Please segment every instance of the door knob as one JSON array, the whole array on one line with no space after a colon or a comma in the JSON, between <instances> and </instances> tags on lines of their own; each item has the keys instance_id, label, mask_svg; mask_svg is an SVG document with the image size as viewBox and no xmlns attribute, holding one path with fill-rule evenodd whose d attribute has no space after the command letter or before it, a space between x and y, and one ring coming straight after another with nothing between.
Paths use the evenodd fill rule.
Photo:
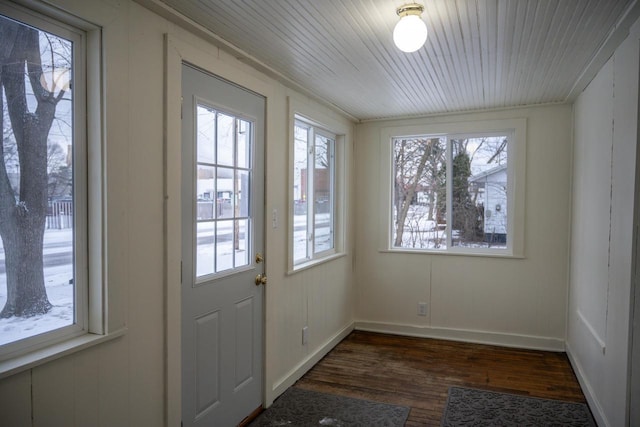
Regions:
<instances>
[{"instance_id":1,"label":"door knob","mask_svg":"<svg viewBox=\"0 0 640 427\"><path fill-rule=\"evenodd\" d=\"M267 283L267 279L266 275L258 274L255 279L255 283L257 286L262 285L266 285Z\"/></svg>"}]
</instances>

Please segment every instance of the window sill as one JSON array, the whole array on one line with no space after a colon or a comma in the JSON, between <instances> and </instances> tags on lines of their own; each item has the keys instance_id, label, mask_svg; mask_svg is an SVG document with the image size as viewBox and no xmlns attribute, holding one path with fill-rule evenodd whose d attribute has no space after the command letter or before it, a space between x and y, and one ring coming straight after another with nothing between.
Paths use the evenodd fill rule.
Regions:
<instances>
[{"instance_id":1,"label":"window sill","mask_svg":"<svg viewBox=\"0 0 640 427\"><path fill-rule=\"evenodd\" d=\"M461 256L474 257L497 258L523 259L527 258L522 254L515 254L504 251L492 253L490 252L468 251L442 251L418 249L398 248L400 249L380 249L379 252L382 253L416 254L446 256Z\"/></svg>"},{"instance_id":2,"label":"window sill","mask_svg":"<svg viewBox=\"0 0 640 427\"><path fill-rule=\"evenodd\" d=\"M287 275L291 275L299 272L316 266L323 263L332 261L346 256L347 254L343 252L332 254L322 258L318 259L311 260L304 263L298 264L296 265L287 272Z\"/></svg>"},{"instance_id":3,"label":"window sill","mask_svg":"<svg viewBox=\"0 0 640 427\"><path fill-rule=\"evenodd\" d=\"M114 339L124 335L127 331L126 327L105 335L86 334L28 353L0 362L0 379L5 378L25 370L31 369L35 367L54 360L88 348Z\"/></svg>"}]
</instances>

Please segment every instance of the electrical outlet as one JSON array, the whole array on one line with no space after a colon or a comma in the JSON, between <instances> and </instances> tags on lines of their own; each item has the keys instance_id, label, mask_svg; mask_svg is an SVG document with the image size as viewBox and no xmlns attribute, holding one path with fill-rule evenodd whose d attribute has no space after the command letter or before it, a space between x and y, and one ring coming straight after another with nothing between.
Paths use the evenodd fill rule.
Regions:
<instances>
[{"instance_id":1,"label":"electrical outlet","mask_svg":"<svg viewBox=\"0 0 640 427\"><path fill-rule=\"evenodd\" d=\"M306 326L302 328L302 344L305 345L308 343L308 326Z\"/></svg>"},{"instance_id":2,"label":"electrical outlet","mask_svg":"<svg viewBox=\"0 0 640 427\"><path fill-rule=\"evenodd\" d=\"M418 305L417 314L420 316L426 316L427 314L427 303L423 302L419 302Z\"/></svg>"}]
</instances>

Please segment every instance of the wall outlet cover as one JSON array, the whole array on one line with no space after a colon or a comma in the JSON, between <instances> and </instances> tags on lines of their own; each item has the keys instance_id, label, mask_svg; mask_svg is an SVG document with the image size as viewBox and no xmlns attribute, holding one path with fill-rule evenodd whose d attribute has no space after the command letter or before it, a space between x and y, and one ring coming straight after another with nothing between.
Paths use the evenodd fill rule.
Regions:
<instances>
[{"instance_id":1,"label":"wall outlet cover","mask_svg":"<svg viewBox=\"0 0 640 427\"><path fill-rule=\"evenodd\" d=\"M426 316L427 314L427 303L423 302L419 302L421 303L418 303L418 310L417 314L420 316Z\"/></svg>"}]
</instances>

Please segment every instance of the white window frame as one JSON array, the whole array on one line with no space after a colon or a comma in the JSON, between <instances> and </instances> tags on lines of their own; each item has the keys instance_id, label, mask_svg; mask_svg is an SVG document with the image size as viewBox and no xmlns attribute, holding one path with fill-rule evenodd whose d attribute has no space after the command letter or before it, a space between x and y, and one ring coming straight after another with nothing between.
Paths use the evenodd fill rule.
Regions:
<instances>
[{"instance_id":1,"label":"white window frame","mask_svg":"<svg viewBox=\"0 0 640 427\"><path fill-rule=\"evenodd\" d=\"M74 186L74 273L76 324L0 346L0 379L46 362L120 336L126 332L126 328L109 331L107 325L106 245L105 202L106 189L104 132L103 71L102 33L99 27L43 3L26 2L27 7L16 4L0 3L0 14L70 40L74 42L73 132L74 154L73 164Z\"/></svg>"},{"instance_id":2,"label":"white window frame","mask_svg":"<svg viewBox=\"0 0 640 427\"><path fill-rule=\"evenodd\" d=\"M308 232L306 242L308 256L306 258L297 260L293 259L294 266L302 265L316 260L325 258L336 253L335 236L335 224L336 168L335 149L337 142L337 136L334 134L316 125L310 120L299 115L295 115L294 127L305 127L307 130L307 179L305 191L307 195L306 206L306 226ZM315 193L315 144L316 136L320 136L328 139L332 141L329 145L327 156L330 162L329 169L329 184L330 196L329 194L330 229L332 244L330 248L319 252L315 252L315 208L316 204Z\"/></svg>"},{"instance_id":3,"label":"white window frame","mask_svg":"<svg viewBox=\"0 0 640 427\"><path fill-rule=\"evenodd\" d=\"M383 214L381 227L380 252L393 252L422 253L448 255L458 255L524 258L524 219L526 148L526 118L467 122L430 124L383 128L381 132L381 162L380 187L386 195L380 198L380 209ZM447 167L447 193L451 195L452 176L452 160L450 139L462 137L479 137L506 133L510 138L507 148L508 155L507 172L507 214L508 232L507 245L506 249L492 248L471 248L451 245L451 238L448 234L446 249L414 248L393 247L393 181L394 177L393 156L393 140L399 138L424 136L445 138L447 151L446 157ZM447 201L447 217L452 216L450 196Z\"/></svg>"},{"instance_id":4,"label":"white window frame","mask_svg":"<svg viewBox=\"0 0 640 427\"><path fill-rule=\"evenodd\" d=\"M326 262L345 256L346 239L345 234L346 214L348 204L344 197L346 193L345 183L347 158L345 150L347 143L347 136L351 131L347 124L338 120L327 110L294 97L288 97L289 126L288 153L288 234L287 274L293 274ZM333 250L325 251L304 262L294 263L294 187L294 146L295 142L294 127L297 119L313 126L325 135L334 137L333 206L331 207L333 214ZM278 210L274 207L272 214L272 228L278 228Z\"/></svg>"}]
</instances>

